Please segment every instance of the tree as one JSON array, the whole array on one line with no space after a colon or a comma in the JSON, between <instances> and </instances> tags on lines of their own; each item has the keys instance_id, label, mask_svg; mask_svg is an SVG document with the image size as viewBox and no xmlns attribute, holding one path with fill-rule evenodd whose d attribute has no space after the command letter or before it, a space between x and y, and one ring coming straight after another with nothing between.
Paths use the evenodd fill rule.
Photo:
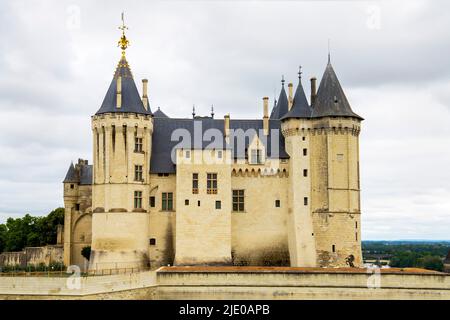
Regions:
<instances>
[{"instance_id":1,"label":"tree","mask_svg":"<svg viewBox=\"0 0 450 320\"><path fill-rule=\"evenodd\" d=\"M428 255L419 259L419 266L426 269L439 271L443 271L444 267L441 257L437 256L432 256Z\"/></svg>"},{"instance_id":2,"label":"tree","mask_svg":"<svg viewBox=\"0 0 450 320\"><path fill-rule=\"evenodd\" d=\"M83 247L81 251L81 255L89 261L90 259L91 250L91 246L85 246L87 247Z\"/></svg>"},{"instance_id":3,"label":"tree","mask_svg":"<svg viewBox=\"0 0 450 320\"><path fill-rule=\"evenodd\" d=\"M6 225L2 224L0 224L0 253L3 252L4 249L6 245L5 241L6 241L7 230Z\"/></svg>"},{"instance_id":4,"label":"tree","mask_svg":"<svg viewBox=\"0 0 450 320\"><path fill-rule=\"evenodd\" d=\"M41 217L38 223L38 228L40 233L40 237L39 239L40 245L56 244L57 240L57 229L58 225L64 225L64 208L57 208L49 213L46 217Z\"/></svg>"},{"instance_id":5,"label":"tree","mask_svg":"<svg viewBox=\"0 0 450 320\"><path fill-rule=\"evenodd\" d=\"M44 217L34 217L27 214L21 218L8 218L5 224L0 224L0 252L7 251L20 251L27 247L38 246L42 246L50 244L56 244L57 236L57 229L59 224L64 225L64 208L57 208Z\"/></svg>"}]
</instances>

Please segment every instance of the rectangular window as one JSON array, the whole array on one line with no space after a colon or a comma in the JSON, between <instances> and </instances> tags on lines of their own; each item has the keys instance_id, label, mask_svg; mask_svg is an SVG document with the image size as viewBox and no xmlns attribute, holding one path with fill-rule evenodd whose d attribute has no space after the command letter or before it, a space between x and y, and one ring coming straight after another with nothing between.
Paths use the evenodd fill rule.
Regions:
<instances>
[{"instance_id":1,"label":"rectangular window","mask_svg":"<svg viewBox=\"0 0 450 320\"><path fill-rule=\"evenodd\" d=\"M155 196L151 196L150 199L150 207L155 207L156 203L155 198Z\"/></svg>"},{"instance_id":2,"label":"rectangular window","mask_svg":"<svg viewBox=\"0 0 450 320\"><path fill-rule=\"evenodd\" d=\"M307 150L305 147L303 150L303 156L307 156Z\"/></svg>"},{"instance_id":3,"label":"rectangular window","mask_svg":"<svg viewBox=\"0 0 450 320\"><path fill-rule=\"evenodd\" d=\"M168 193L163 192L162 195L162 211L173 211L173 193L171 192L166 192Z\"/></svg>"},{"instance_id":4,"label":"rectangular window","mask_svg":"<svg viewBox=\"0 0 450 320\"><path fill-rule=\"evenodd\" d=\"M306 139L306 137L303 136L302 139L304 142Z\"/></svg>"},{"instance_id":5,"label":"rectangular window","mask_svg":"<svg viewBox=\"0 0 450 320\"><path fill-rule=\"evenodd\" d=\"M303 176L306 177L308 176L308 171L309 170L305 169L303 171Z\"/></svg>"},{"instance_id":6,"label":"rectangular window","mask_svg":"<svg viewBox=\"0 0 450 320\"><path fill-rule=\"evenodd\" d=\"M193 173L192 176L192 193L194 194L198 194L199 190L199 186L198 173Z\"/></svg>"},{"instance_id":7,"label":"rectangular window","mask_svg":"<svg viewBox=\"0 0 450 320\"><path fill-rule=\"evenodd\" d=\"M75 210L78 211L80 210L80 205L78 202L75 206Z\"/></svg>"},{"instance_id":8,"label":"rectangular window","mask_svg":"<svg viewBox=\"0 0 450 320\"><path fill-rule=\"evenodd\" d=\"M245 210L244 201L244 190L233 190L232 193L232 201L233 211L238 212L242 212Z\"/></svg>"},{"instance_id":9,"label":"rectangular window","mask_svg":"<svg viewBox=\"0 0 450 320\"><path fill-rule=\"evenodd\" d=\"M185 205L188 206L189 204L189 200L187 199L185 199Z\"/></svg>"},{"instance_id":10,"label":"rectangular window","mask_svg":"<svg viewBox=\"0 0 450 320\"><path fill-rule=\"evenodd\" d=\"M137 209L142 209L142 191L135 191L134 194L134 208Z\"/></svg>"},{"instance_id":11,"label":"rectangular window","mask_svg":"<svg viewBox=\"0 0 450 320\"><path fill-rule=\"evenodd\" d=\"M74 189L74 184L70 184L70 188L73 189Z\"/></svg>"},{"instance_id":12,"label":"rectangular window","mask_svg":"<svg viewBox=\"0 0 450 320\"><path fill-rule=\"evenodd\" d=\"M335 250L335 245L333 243L332 247L332 251L334 254Z\"/></svg>"},{"instance_id":13,"label":"rectangular window","mask_svg":"<svg viewBox=\"0 0 450 320\"><path fill-rule=\"evenodd\" d=\"M260 149L252 149L251 152L251 163L254 164L262 164L262 150Z\"/></svg>"},{"instance_id":14,"label":"rectangular window","mask_svg":"<svg viewBox=\"0 0 450 320\"><path fill-rule=\"evenodd\" d=\"M358 234L356 231L355 236L355 240L358 241Z\"/></svg>"},{"instance_id":15,"label":"rectangular window","mask_svg":"<svg viewBox=\"0 0 450 320\"><path fill-rule=\"evenodd\" d=\"M135 148L134 152L143 152L143 138L135 137Z\"/></svg>"},{"instance_id":16,"label":"rectangular window","mask_svg":"<svg viewBox=\"0 0 450 320\"><path fill-rule=\"evenodd\" d=\"M152 246L156 245L156 239L155 238L151 238L149 242L150 245Z\"/></svg>"},{"instance_id":17,"label":"rectangular window","mask_svg":"<svg viewBox=\"0 0 450 320\"><path fill-rule=\"evenodd\" d=\"M220 150L218 152L218 158L221 159L222 159L223 152L224 151Z\"/></svg>"},{"instance_id":18,"label":"rectangular window","mask_svg":"<svg viewBox=\"0 0 450 320\"><path fill-rule=\"evenodd\" d=\"M308 204L308 197L304 197L304 205L307 206Z\"/></svg>"},{"instance_id":19,"label":"rectangular window","mask_svg":"<svg viewBox=\"0 0 450 320\"><path fill-rule=\"evenodd\" d=\"M135 175L134 180L137 181L143 181L143 166L141 165L135 165Z\"/></svg>"},{"instance_id":20,"label":"rectangular window","mask_svg":"<svg viewBox=\"0 0 450 320\"><path fill-rule=\"evenodd\" d=\"M217 173L207 173L207 194L217 194Z\"/></svg>"},{"instance_id":21,"label":"rectangular window","mask_svg":"<svg viewBox=\"0 0 450 320\"><path fill-rule=\"evenodd\" d=\"M186 151L186 156L185 157L189 159L190 157L190 151L188 151L190 150Z\"/></svg>"},{"instance_id":22,"label":"rectangular window","mask_svg":"<svg viewBox=\"0 0 450 320\"><path fill-rule=\"evenodd\" d=\"M221 209L221 201L216 201L215 204L215 208L217 209Z\"/></svg>"},{"instance_id":23,"label":"rectangular window","mask_svg":"<svg viewBox=\"0 0 450 320\"><path fill-rule=\"evenodd\" d=\"M275 203L275 207L278 207L276 208L280 207L280 200L276 200Z\"/></svg>"},{"instance_id":24,"label":"rectangular window","mask_svg":"<svg viewBox=\"0 0 450 320\"><path fill-rule=\"evenodd\" d=\"M201 205L201 203L199 199L198 201L198 207L202 206Z\"/></svg>"}]
</instances>

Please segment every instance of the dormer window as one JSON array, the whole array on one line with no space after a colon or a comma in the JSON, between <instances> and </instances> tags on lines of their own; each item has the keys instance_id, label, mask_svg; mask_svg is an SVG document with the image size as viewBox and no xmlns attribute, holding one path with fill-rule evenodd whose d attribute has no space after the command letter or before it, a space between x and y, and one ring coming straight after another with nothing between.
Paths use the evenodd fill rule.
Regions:
<instances>
[{"instance_id":1,"label":"dormer window","mask_svg":"<svg viewBox=\"0 0 450 320\"><path fill-rule=\"evenodd\" d=\"M252 149L251 152L251 163L254 164L261 164L263 163L262 158L262 150L260 149Z\"/></svg>"}]
</instances>

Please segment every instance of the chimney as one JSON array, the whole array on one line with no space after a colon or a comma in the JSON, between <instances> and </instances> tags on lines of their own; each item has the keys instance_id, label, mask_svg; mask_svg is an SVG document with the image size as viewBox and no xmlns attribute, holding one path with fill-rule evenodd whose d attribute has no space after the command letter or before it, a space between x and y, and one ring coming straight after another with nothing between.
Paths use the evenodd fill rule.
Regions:
<instances>
[{"instance_id":1,"label":"chimney","mask_svg":"<svg viewBox=\"0 0 450 320\"><path fill-rule=\"evenodd\" d=\"M264 97L263 100L263 108L264 112L263 119L263 129L264 135L266 135L267 136L269 132L269 120L268 111L269 103L269 99L268 97Z\"/></svg>"},{"instance_id":2,"label":"chimney","mask_svg":"<svg viewBox=\"0 0 450 320\"><path fill-rule=\"evenodd\" d=\"M317 79L314 77L310 79L311 83L311 106L313 106L315 102L316 98L316 83Z\"/></svg>"},{"instance_id":3,"label":"chimney","mask_svg":"<svg viewBox=\"0 0 450 320\"><path fill-rule=\"evenodd\" d=\"M228 114L224 116L224 129L225 137L227 138L229 137L230 125L230 115Z\"/></svg>"},{"instance_id":4,"label":"chimney","mask_svg":"<svg viewBox=\"0 0 450 320\"><path fill-rule=\"evenodd\" d=\"M121 108L122 104L122 97L121 93L122 85L121 76L118 76L117 81L117 93L116 106L117 108Z\"/></svg>"},{"instance_id":5,"label":"chimney","mask_svg":"<svg viewBox=\"0 0 450 320\"><path fill-rule=\"evenodd\" d=\"M293 85L294 84L290 83L288 85L288 111L290 111L292 107L293 103Z\"/></svg>"},{"instance_id":6,"label":"chimney","mask_svg":"<svg viewBox=\"0 0 450 320\"><path fill-rule=\"evenodd\" d=\"M148 110L148 105L149 107L148 100L148 80L146 79L142 79L142 83L143 87L142 94L143 94L142 99L143 104L146 110Z\"/></svg>"}]
</instances>

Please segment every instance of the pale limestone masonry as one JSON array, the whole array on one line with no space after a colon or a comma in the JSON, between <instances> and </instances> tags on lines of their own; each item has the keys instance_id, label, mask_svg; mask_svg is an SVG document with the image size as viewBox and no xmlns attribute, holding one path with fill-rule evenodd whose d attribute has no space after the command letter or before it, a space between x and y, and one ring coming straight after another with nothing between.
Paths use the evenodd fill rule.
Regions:
<instances>
[{"instance_id":1,"label":"pale limestone masonry","mask_svg":"<svg viewBox=\"0 0 450 320\"><path fill-rule=\"evenodd\" d=\"M6 266L18 266L22 267L43 265L48 266L53 263L63 263L64 249L62 245L48 245L50 246L36 247L25 247L22 251L18 252L6 252L0 253L0 268Z\"/></svg>"},{"instance_id":2,"label":"pale limestone masonry","mask_svg":"<svg viewBox=\"0 0 450 320\"><path fill-rule=\"evenodd\" d=\"M222 119L195 116L195 109L192 118L169 118L160 110L152 114L147 92L148 81L143 81L142 98L138 92L124 51L100 109L92 118L93 165L82 159L75 166L71 165L64 181L65 220L64 259L66 265L75 264L85 269L87 262L81 255L81 248L91 245L89 268L98 270L131 267L155 267L167 265L212 265L326 267L362 266L359 158L359 136L362 118L352 111L330 63L326 67L318 92L311 92L313 104L308 103L300 78L295 95L291 83L288 99L283 80L280 96L269 117L267 96L263 100L263 116L259 119L232 119L229 114ZM194 136L180 142L177 129Z\"/></svg>"},{"instance_id":3,"label":"pale limestone masonry","mask_svg":"<svg viewBox=\"0 0 450 320\"><path fill-rule=\"evenodd\" d=\"M0 277L0 299L55 299L147 299L151 300L178 299L220 299L224 300L243 299L341 299L345 300L402 299L421 299L450 300L450 275L422 270L382 270L378 277L374 270L357 269L357 271L335 269L259 268L254 269L242 267L237 270L230 270L225 268L213 269L208 268L180 270L165 267L157 271L104 276L80 277L78 282L72 277Z\"/></svg>"}]
</instances>

